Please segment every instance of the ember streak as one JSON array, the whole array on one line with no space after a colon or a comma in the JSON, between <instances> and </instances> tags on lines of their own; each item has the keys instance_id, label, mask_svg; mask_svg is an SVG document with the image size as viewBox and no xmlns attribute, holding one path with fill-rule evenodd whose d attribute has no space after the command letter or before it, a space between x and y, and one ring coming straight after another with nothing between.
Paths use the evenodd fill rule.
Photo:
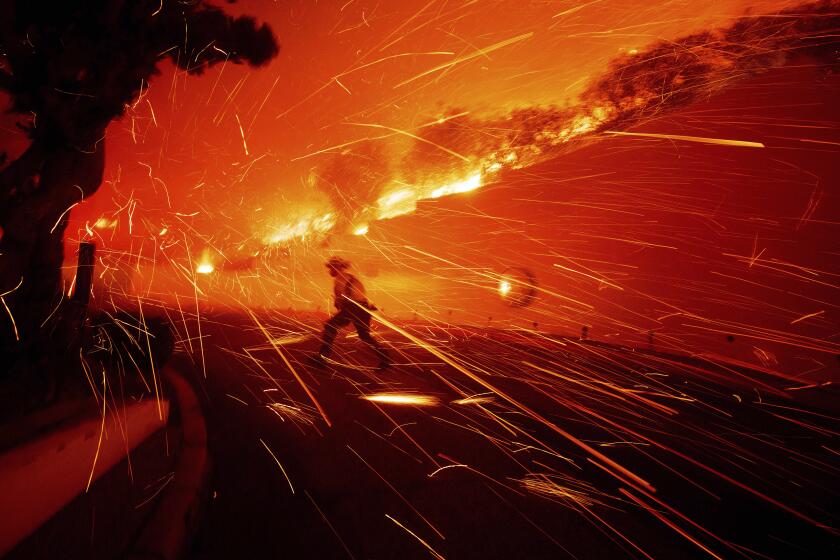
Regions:
<instances>
[{"instance_id":1,"label":"ember streak","mask_svg":"<svg viewBox=\"0 0 840 560\"><path fill-rule=\"evenodd\" d=\"M601 557L830 557L840 553L837 536L838 421L835 387L839 380L840 133L840 1L599 2L263 2L232 6L269 24L284 48L262 69L220 64L199 77L174 64L142 88L121 119L109 125L105 180L97 195L71 206L65 244L65 293L72 292L73 266L80 241L98 245L92 305L103 312L139 315L132 331L143 345L143 317L162 316L176 334L175 366L190 371L209 400L211 450L220 453L212 482L219 495L197 540L209 555L277 553L295 557L572 558ZM374 323L396 364L378 371L355 334L337 340L334 356L320 369L311 365L333 292L322 263L335 254L349 260L366 287ZM9 154L26 147L7 121ZM12 312L0 305L0 327L14 329Z\"/></svg>"}]
</instances>

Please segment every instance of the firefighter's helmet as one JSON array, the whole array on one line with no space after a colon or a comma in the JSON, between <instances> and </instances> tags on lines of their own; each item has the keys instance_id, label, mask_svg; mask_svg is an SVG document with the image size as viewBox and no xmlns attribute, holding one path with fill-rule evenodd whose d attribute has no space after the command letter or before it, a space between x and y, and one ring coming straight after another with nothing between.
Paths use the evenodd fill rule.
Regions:
<instances>
[{"instance_id":1,"label":"firefighter's helmet","mask_svg":"<svg viewBox=\"0 0 840 560\"><path fill-rule=\"evenodd\" d=\"M346 269L350 267L350 262L343 258L338 256L332 256L326 261L325 266L330 269L341 270Z\"/></svg>"}]
</instances>

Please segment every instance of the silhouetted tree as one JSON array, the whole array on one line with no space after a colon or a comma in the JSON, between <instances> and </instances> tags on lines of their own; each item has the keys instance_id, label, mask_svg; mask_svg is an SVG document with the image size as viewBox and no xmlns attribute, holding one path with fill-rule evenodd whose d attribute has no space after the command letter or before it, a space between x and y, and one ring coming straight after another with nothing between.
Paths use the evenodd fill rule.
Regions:
<instances>
[{"instance_id":1,"label":"silhouetted tree","mask_svg":"<svg viewBox=\"0 0 840 560\"><path fill-rule=\"evenodd\" d=\"M138 97L166 59L194 75L221 61L261 66L277 55L278 46L272 30L249 17L234 17L199 0L95 0L54 2L43 0L0 0L0 89L10 97L12 112L32 116L24 127L32 142L26 151L0 171L0 292L3 300L0 311L0 343L6 352L19 353L24 347L43 343L50 325L42 326L56 307L61 294L61 267L63 259L63 236L71 206L97 191L103 177L105 130Z\"/></svg>"}]
</instances>

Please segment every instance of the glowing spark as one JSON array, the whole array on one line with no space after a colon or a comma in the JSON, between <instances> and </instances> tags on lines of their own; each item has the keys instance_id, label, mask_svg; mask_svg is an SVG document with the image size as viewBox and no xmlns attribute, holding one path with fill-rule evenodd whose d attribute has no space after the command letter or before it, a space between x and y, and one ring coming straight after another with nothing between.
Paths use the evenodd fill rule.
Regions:
<instances>
[{"instance_id":1,"label":"glowing spark","mask_svg":"<svg viewBox=\"0 0 840 560\"><path fill-rule=\"evenodd\" d=\"M246 406L248 406L248 403L245 401L235 396L228 393L225 393L226 396L236 401L241 403Z\"/></svg>"},{"instance_id":2,"label":"glowing spark","mask_svg":"<svg viewBox=\"0 0 840 560\"><path fill-rule=\"evenodd\" d=\"M337 85L339 85L348 95L352 95L351 91L336 77L333 79Z\"/></svg>"},{"instance_id":3,"label":"glowing spark","mask_svg":"<svg viewBox=\"0 0 840 560\"><path fill-rule=\"evenodd\" d=\"M821 315L825 313L825 310L823 310L816 312L808 314L807 314L792 321L791 322L790 324L794 324L802 321L806 319Z\"/></svg>"},{"instance_id":4,"label":"glowing spark","mask_svg":"<svg viewBox=\"0 0 840 560\"><path fill-rule=\"evenodd\" d=\"M452 401L453 404L465 405L474 404L485 404L493 402L495 399L491 396L475 396L469 397Z\"/></svg>"},{"instance_id":5,"label":"glowing spark","mask_svg":"<svg viewBox=\"0 0 840 560\"><path fill-rule=\"evenodd\" d=\"M414 511L414 513L428 525L442 540L446 537L419 512L394 486L375 469L360 455L352 447L348 445L346 447L381 480L390 489L410 508Z\"/></svg>"},{"instance_id":6,"label":"glowing spark","mask_svg":"<svg viewBox=\"0 0 840 560\"><path fill-rule=\"evenodd\" d=\"M623 494L631 499L666 525L713 557L719 560L723 559L684 530L668 519L662 514L658 512L652 507L622 487L618 490Z\"/></svg>"},{"instance_id":7,"label":"glowing spark","mask_svg":"<svg viewBox=\"0 0 840 560\"><path fill-rule=\"evenodd\" d=\"M358 226L353 230L353 234L359 236L365 235L368 233L369 229L369 225L367 224L362 224Z\"/></svg>"},{"instance_id":8,"label":"glowing spark","mask_svg":"<svg viewBox=\"0 0 840 560\"><path fill-rule=\"evenodd\" d=\"M594 309L595 308L591 305L575 299L569 298L558 292L551 291L544 288L535 287L536 290L542 293L568 301L589 310ZM454 262L416 248L411 246L405 245L404 248L433 259L465 270L467 268ZM479 276L490 279L495 280L498 275L494 276L489 274L473 271Z\"/></svg>"},{"instance_id":9,"label":"glowing spark","mask_svg":"<svg viewBox=\"0 0 840 560\"><path fill-rule=\"evenodd\" d=\"M463 56L446 63L437 66L423 72L409 79L402 81L394 86L395 89L428 75L454 66L461 63L483 56L489 53L505 47L531 38L535 33L529 32L478 50L468 55Z\"/></svg>"},{"instance_id":10,"label":"glowing spark","mask_svg":"<svg viewBox=\"0 0 840 560\"><path fill-rule=\"evenodd\" d=\"M278 465L282 473L286 479L289 485L292 494L295 494L295 492L291 481L282 465L274 453L264 441L259 437L260 441Z\"/></svg>"},{"instance_id":11,"label":"glowing spark","mask_svg":"<svg viewBox=\"0 0 840 560\"><path fill-rule=\"evenodd\" d=\"M286 366L304 390L308 397L313 403L321 415L328 427L332 427L332 423L319 402L282 351L280 346L274 343L272 338L269 333L249 308L247 310L252 319L269 341Z\"/></svg>"},{"instance_id":12,"label":"glowing spark","mask_svg":"<svg viewBox=\"0 0 840 560\"><path fill-rule=\"evenodd\" d=\"M50 235L54 232L59 225L63 219L73 208L79 204L79 201L71 205L59 216L54 225L50 231Z\"/></svg>"},{"instance_id":13,"label":"glowing spark","mask_svg":"<svg viewBox=\"0 0 840 560\"><path fill-rule=\"evenodd\" d=\"M100 453L101 445L105 429L107 396L106 385L106 372L104 367L102 371L103 376L102 415L102 419L99 437L97 447L85 492L87 493L90 487L95 470L96 465Z\"/></svg>"},{"instance_id":14,"label":"glowing spark","mask_svg":"<svg viewBox=\"0 0 840 560\"><path fill-rule=\"evenodd\" d=\"M470 161L468 158L441 145L433 142L425 138L418 136L406 131L378 124L364 123L347 123L353 125L387 130L395 133L409 137L413 139L433 146L449 154L466 162Z\"/></svg>"},{"instance_id":15,"label":"glowing spark","mask_svg":"<svg viewBox=\"0 0 840 560\"><path fill-rule=\"evenodd\" d=\"M510 282L506 280L501 280L503 281L500 281L498 290L502 296L506 296L511 290L511 286Z\"/></svg>"},{"instance_id":16,"label":"glowing spark","mask_svg":"<svg viewBox=\"0 0 840 560\"><path fill-rule=\"evenodd\" d=\"M597 450L584 441L576 437L498 388L466 368L443 351L415 336L384 318L381 314L371 311L371 315L379 322L403 336L440 359L473 381L480 384L489 391L499 396L524 413L557 433L582 449L609 465L615 472L609 472L615 476L620 473L630 479L633 483L652 492L657 491L650 483ZM620 474L617 478L621 479Z\"/></svg>"},{"instance_id":17,"label":"glowing spark","mask_svg":"<svg viewBox=\"0 0 840 560\"><path fill-rule=\"evenodd\" d=\"M391 136L389 133L388 135L384 135L375 137L366 137L336 145L335 145L302 155L291 159L292 162L307 158L324 153L333 152L352 145L372 140L382 139Z\"/></svg>"},{"instance_id":18,"label":"glowing spark","mask_svg":"<svg viewBox=\"0 0 840 560\"><path fill-rule=\"evenodd\" d=\"M556 18L561 17L575 13L591 5L601 2L603 0L592 0L592 1L567 9L552 16L552 18Z\"/></svg>"},{"instance_id":19,"label":"glowing spark","mask_svg":"<svg viewBox=\"0 0 840 560\"><path fill-rule=\"evenodd\" d=\"M94 227L98 229L114 229L118 223L118 220L114 219L110 219L103 217L99 217L94 224Z\"/></svg>"},{"instance_id":20,"label":"glowing spark","mask_svg":"<svg viewBox=\"0 0 840 560\"><path fill-rule=\"evenodd\" d=\"M304 410L298 407L283 404L281 403L275 402L268 405L268 408L274 412L281 420L285 421L286 418L303 422L309 425L315 426L315 417ZM278 389L272 389L275 391Z\"/></svg>"},{"instance_id":21,"label":"glowing spark","mask_svg":"<svg viewBox=\"0 0 840 560\"><path fill-rule=\"evenodd\" d=\"M151 344L150 334L146 326L141 299L138 295L137 301L141 324L143 325L143 331L145 332L150 366L153 382L157 407L160 421L163 421L163 410L162 408L159 388L159 384L157 378L156 371ZM105 399L105 395L103 391L103 399Z\"/></svg>"},{"instance_id":22,"label":"glowing spark","mask_svg":"<svg viewBox=\"0 0 840 560\"><path fill-rule=\"evenodd\" d=\"M13 315L4 298L0 295L0 301L3 305L11 321L16 341L20 341L19 332Z\"/></svg>"},{"instance_id":23,"label":"glowing spark","mask_svg":"<svg viewBox=\"0 0 840 560\"><path fill-rule=\"evenodd\" d=\"M267 350L272 349L273 345L282 345L280 346L295 344L308 340L311 336L310 334L300 334L294 333L281 337L277 337L270 340L268 345L261 345L251 346L245 349L246 351Z\"/></svg>"},{"instance_id":24,"label":"glowing spark","mask_svg":"<svg viewBox=\"0 0 840 560\"><path fill-rule=\"evenodd\" d=\"M149 107L153 123L157 127L156 115L150 101L147 99L146 101Z\"/></svg>"},{"instance_id":25,"label":"glowing spark","mask_svg":"<svg viewBox=\"0 0 840 560\"><path fill-rule=\"evenodd\" d=\"M76 281L76 277L75 274L72 278L70 285L67 292L67 298L72 297L74 290Z\"/></svg>"},{"instance_id":26,"label":"glowing spark","mask_svg":"<svg viewBox=\"0 0 840 560\"><path fill-rule=\"evenodd\" d=\"M349 74L372 66L393 59L405 57L419 56L423 55L428 56L453 56L455 53L451 51L432 51L428 52L409 52L386 56L377 60L361 65L336 75L332 78L337 81L337 78L345 76Z\"/></svg>"},{"instance_id":27,"label":"glowing spark","mask_svg":"<svg viewBox=\"0 0 840 560\"><path fill-rule=\"evenodd\" d=\"M369 401L388 404L422 406L435 406L439 405L439 401L436 397L425 395L408 394L386 393L377 393L375 394L362 396L361 398Z\"/></svg>"},{"instance_id":28,"label":"glowing spark","mask_svg":"<svg viewBox=\"0 0 840 560\"><path fill-rule=\"evenodd\" d=\"M581 505L589 506L602 503L597 500L590 495L598 493L593 486L585 483L568 477L564 477L543 475L530 475L519 481L526 490L549 497L572 502ZM563 484L557 481L560 480Z\"/></svg>"},{"instance_id":29,"label":"glowing spark","mask_svg":"<svg viewBox=\"0 0 840 560\"><path fill-rule=\"evenodd\" d=\"M237 113L235 116L241 134L245 155L248 156L250 155L248 149L244 130Z\"/></svg>"},{"instance_id":30,"label":"glowing spark","mask_svg":"<svg viewBox=\"0 0 840 560\"><path fill-rule=\"evenodd\" d=\"M469 468L468 465L462 464L454 464L450 465L446 465L437 469L428 475L429 478L433 478L435 475L444 470L454 468Z\"/></svg>"},{"instance_id":31,"label":"glowing spark","mask_svg":"<svg viewBox=\"0 0 840 560\"><path fill-rule=\"evenodd\" d=\"M432 126L436 126L444 123L450 120L465 116L470 114L469 110L441 117L430 122L419 126L418 128L422 128Z\"/></svg>"},{"instance_id":32,"label":"glowing spark","mask_svg":"<svg viewBox=\"0 0 840 560\"><path fill-rule=\"evenodd\" d=\"M436 552L429 544L416 534L402 524L394 518L387 514L385 516L412 536L416 539L422 544L430 551L433 556L439 560L445 560L443 556Z\"/></svg>"},{"instance_id":33,"label":"glowing spark","mask_svg":"<svg viewBox=\"0 0 840 560\"><path fill-rule=\"evenodd\" d=\"M613 131L605 131L605 134L624 136L631 136L655 138L679 140L691 142L711 144L741 147L764 148L765 144L758 142L702 137L682 135L625 132Z\"/></svg>"},{"instance_id":34,"label":"glowing spark","mask_svg":"<svg viewBox=\"0 0 840 560\"><path fill-rule=\"evenodd\" d=\"M351 560L355 560L355 558L349 549L344 541L324 513L311 496L308 491L304 489L304 493L318 513L347 553Z\"/></svg>"},{"instance_id":35,"label":"glowing spark","mask_svg":"<svg viewBox=\"0 0 840 560\"><path fill-rule=\"evenodd\" d=\"M20 341L19 334L15 319L12 313L5 300L4 296L8 295L14 292L22 286L23 280L22 276L17 285L12 289L0 294L0 301L3 305L7 313L10 318L13 328L16 340Z\"/></svg>"},{"instance_id":36,"label":"glowing spark","mask_svg":"<svg viewBox=\"0 0 840 560\"><path fill-rule=\"evenodd\" d=\"M17 285L13 288L7 291L0 294L0 297L3 297L12 293L19 289L22 286L23 282L23 277L21 277Z\"/></svg>"},{"instance_id":37,"label":"glowing spark","mask_svg":"<svg viewBox=\"0 0 840 560\"><path fill-rule=\"evenodd\" d=\"M552 265L559 269L560 269L581 275L596 281L600 284L607 285L611 287L615 288L621 291L625 289L618 285L608 281L602 277L598 277L584 273L580 271L560 265L556 263Z\"/></svg>"}]
</instances>

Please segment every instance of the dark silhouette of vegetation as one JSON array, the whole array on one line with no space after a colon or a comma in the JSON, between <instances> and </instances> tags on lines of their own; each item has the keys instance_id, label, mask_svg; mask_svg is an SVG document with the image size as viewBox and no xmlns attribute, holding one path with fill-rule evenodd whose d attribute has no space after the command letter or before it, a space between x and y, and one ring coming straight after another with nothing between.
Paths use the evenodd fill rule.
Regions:
<instances>
[{"instance_id":1,"label":"dark silhouette of vegetation","mask_svg":"<svg viewBox=\"0 0 840 560\"><path fill-rule=\"evenodd\" d=\"M259 66L268 63L279 51L272 29L250 17L232 17L219 8L200 1L146 0L97 0L57 2L30 0L0 0L0 90L11 100L11 111L26 117L23 127L32 142L23 154L0 170L0 349L1 369L24 357L66 354L73 337L66 321L68 303L62 303L63 234L71 207L96 192L102 180L105 161L105 131L142 93L167 59L190 74L200 74L212 65L225 61Z\"/></svg>"}]
</instances>

